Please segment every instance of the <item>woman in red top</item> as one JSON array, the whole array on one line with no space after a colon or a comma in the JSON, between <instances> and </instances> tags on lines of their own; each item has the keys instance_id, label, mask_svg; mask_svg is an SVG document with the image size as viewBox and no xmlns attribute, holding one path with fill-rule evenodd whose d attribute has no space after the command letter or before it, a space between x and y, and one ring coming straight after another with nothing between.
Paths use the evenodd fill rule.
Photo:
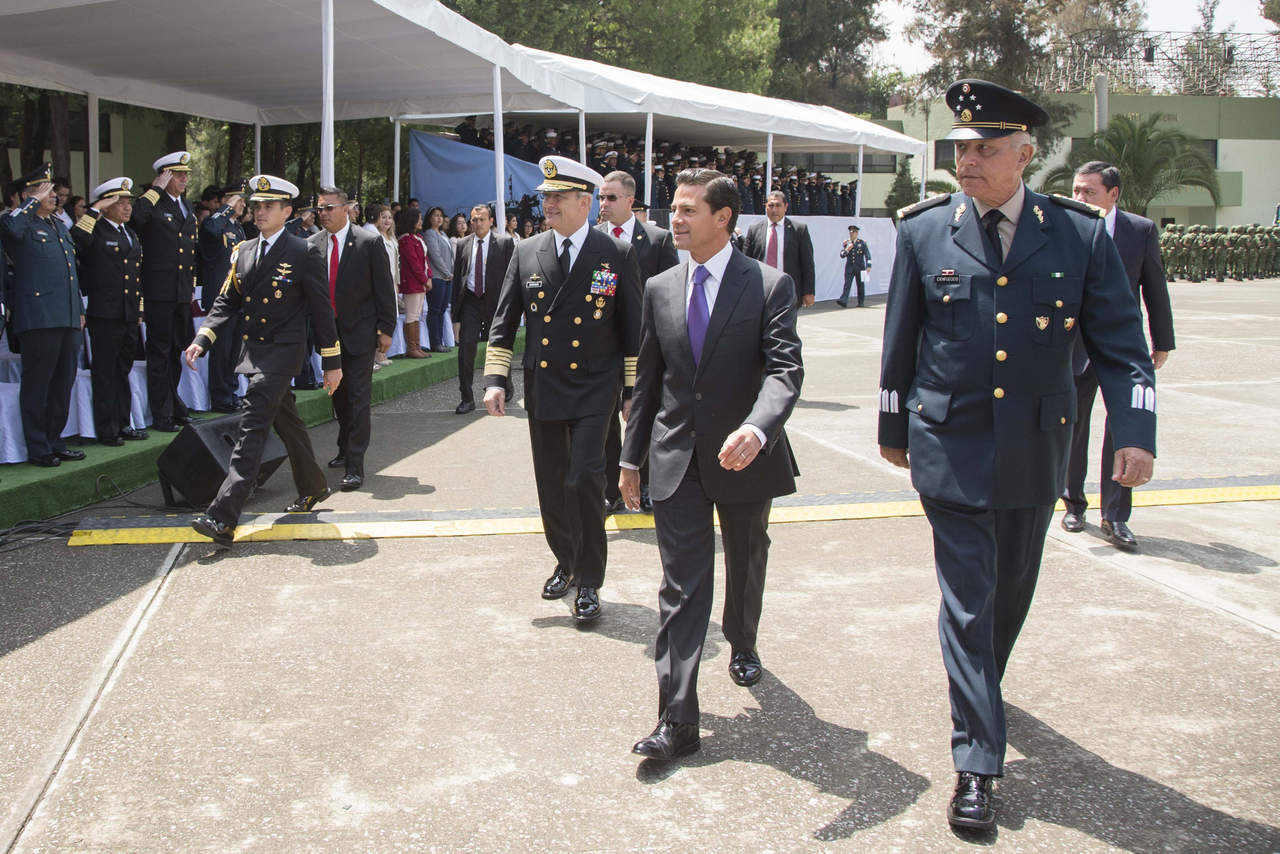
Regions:
<instances>
[{"instance_id":1,"label":"woman in red top","mask_svg":"<svg viewBox=\"0 0 1280 854\"><path fill-rule=\"evenodd\" d=\"M426 293L432 289L426 246L420 235L422 221L419 212L405 207L395 217L395 227L398 238L400 263L400 291L404 298L405 314L404 333L407 357L416 359L429 358L431 354L421 349L420 325Z\"/></svg>"}]
</instances>

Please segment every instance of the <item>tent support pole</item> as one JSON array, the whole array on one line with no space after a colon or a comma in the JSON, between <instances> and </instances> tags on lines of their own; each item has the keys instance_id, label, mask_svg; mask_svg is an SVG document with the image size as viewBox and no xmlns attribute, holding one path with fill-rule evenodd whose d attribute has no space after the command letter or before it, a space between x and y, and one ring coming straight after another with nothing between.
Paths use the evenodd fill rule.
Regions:
<instances>
[{"instance_id":1,"label":"tent support pole","mask_svg":"<svg viewBox=\"0 0 1280 854\"><path fill-rule=\"evenodd\" d=\"M580 162L584 165L588 164L587 156L586 133L585 111L579 109L578 114L578 144L580 156Z\"/></svg>"},{"instance_id":2,"label":"tent support pole","mask_svg":"<svg viewBox=\"0 0 1280 854\"><path fill-rule=\"evenodd\" d=\"M255 122L253 126L254 128L254 170L255 174L261 173L261 145L262 127L260 123Z\"/></svg>"},{"instance_id":3,"label":"tent support pole","mask_svg":"<svg viewBox=\"0 0 1280 854\"><path fill-rule=\"evenodd\" d=\"M864 146L860 145L858 151L858 175L855 198L855 217L861 217L861 207L863 184Z\"/></svg>"},{"instance_id":4,"label":"tent support pole","mask_svg":"<svg viewBox=\"0 0 1280 854\"><path fill-rule=\"evenodd\" d=\"M645 167L644 196L643 201L646 205L651 203L652 197L653 159L653 113L649 111L646 115L645 151Z\"/></svg>"},{"instance_id":5,"label":"tent support pole","mask_svg":"<svg viewBox=\"0 0 1280 854\"><path fill-rule=\"evenodd\" d=\"M334 0L322 0L322 115L320 149L320 184L331 186L335 184L334 151L334 80L333 57L334 35ZM298 188L305 193L307 188Z\"/></svg>"},{"instance_id":6,"label":"tent support pole","mask_svg":"<svg viewBox=\"0 0 1280 854\"><path fill-rule=\"evenodd\" d=\"M497 233L504 233L506 225L505 206L505 188L503 123L501 66L495 63L492 70L494 144L495 185L496 191L494 212L496 217L501 217L502 227ZM496 220L493 228L498 229Z\"/></svg>"},{"instance_id":7,"label":"tent support pole","mask_svg":"<svg viewBox=\"0 0 1280 854\"><path fill-rule=\"evenodd\" d=\"M393 119L393 132L394 136L393 153L393 186L392 201L398 201L400 197L401 150L401 124L399 119Z\"/></svg>"},{"instance_id":8,"label":"tent support pole","mask_svg":"<svg viewBox=\"0 0 1280 854\"><path fill-rule=\"evenodd\" d=\"M773 133L767 135L766 162L765 187L766 194L772 191L773 186L772 182L773 156Z\"/></svg>"},{"instance_id":9,"label":"tent support pole","mask_svg":"<svg viewBox=\"0 0 1280 854\"><path fill-rule=\"evenodd\" d=\"M99 97L90 91L87 95L87 114L88 128L86 160L88 183L84 194L88 197L100 182L99 173L100 141L99 106Z\"/></svg>"}]
</instances>

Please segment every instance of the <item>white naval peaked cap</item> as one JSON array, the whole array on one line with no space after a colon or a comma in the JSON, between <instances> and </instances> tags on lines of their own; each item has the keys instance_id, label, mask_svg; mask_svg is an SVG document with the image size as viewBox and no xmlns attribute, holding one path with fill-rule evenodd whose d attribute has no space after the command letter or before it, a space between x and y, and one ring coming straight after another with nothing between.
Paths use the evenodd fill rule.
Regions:
<instances>
[{"instance_id":1,"label":"white naval peaked cap","mask_svg":"<svg viewBox=\"0 0 1280 854\"><path fill-rule=\"evenodd\" d=\"M574 160L561 156L552 155L541 158L539 164L545 179L536 189L540 192L560 192L576 190L586 192L591 192L604 183L604 178L599 172Z\"/></svg>"},{"instance_id":2,"label":"white naval peaked cap","mask_svg":"<svg viewBox=\"0 0 1280 854\"><path fill-rule=\"evenodd\" d=\"M91 204L109 197L133 197L132 191L133 183L129 177L118 177L109 180L97 186L92 193L93 198Z\"/></svg>"},{"instance_id":3,"label":"white naval peaked cap","mask_svg":"<svg viewBox=\"0 0 1280 854\"><path fill-rule=\"evenodd\" d=\"M300 193L296 185L284 179L270 175L260 174L254 176L249 180L248 189L251 194L248 201L291 201Z\"/></svg>"},{"instance_id":4,"label":"white naval peaked cap","mask_svg":"<svg viewBox=\"0 0 1280 854\"><path fill-rule=\"evenodd\" d=\"M157 174L167 169L174 172L190 172L191 154L187 151L177 151L165 155L154 161L153 168Z\"/></svg>"}]
</instances>

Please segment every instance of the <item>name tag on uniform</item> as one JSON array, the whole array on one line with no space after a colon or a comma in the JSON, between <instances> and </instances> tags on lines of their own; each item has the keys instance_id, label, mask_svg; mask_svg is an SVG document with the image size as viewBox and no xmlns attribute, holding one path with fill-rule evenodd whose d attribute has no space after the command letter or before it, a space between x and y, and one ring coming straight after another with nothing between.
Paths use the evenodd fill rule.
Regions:
<instances>
[{"instance_id":1,"label":"name tag on uniform","mask_svg":"<svg viewBox=\"0 0 1280 854\"><path fill-rule=\"evenodd\" d=\"M935 283L940 285L953 284L960 284L960 278L955 269L943 269L935 277Z\"/></svg>"},{"instance_id":2,"label":"name tag on uniform","mask_svg":"<svg viewBox=\"0 0 1280 854\"><path fill-rule=\"evenodd\" d=\"M113 241L107 240L104 244L109 247L116 247L119 245L117 241Z\"/></svg>"},{"instance_id":3,"label":"name tag on uniform","mask_svg":"<svg viewBox=\"0 0 1280 854\"><path fill-rule=\"evenodd\" d=\"M540 275L535 273L528 278L525 283L525 288L537 288L542 286L542 279Z\"/></svg>"}]
</instances>

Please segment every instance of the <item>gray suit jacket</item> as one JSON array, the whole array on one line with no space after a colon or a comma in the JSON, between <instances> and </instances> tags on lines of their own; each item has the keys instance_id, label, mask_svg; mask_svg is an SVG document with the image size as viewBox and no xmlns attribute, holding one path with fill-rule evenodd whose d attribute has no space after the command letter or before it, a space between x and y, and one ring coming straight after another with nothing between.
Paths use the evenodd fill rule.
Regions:
<instances>
[{"instance_id":1,"label":"gray suit jacket","mask_svg":"<svg viewBox=\"0 0 1280 854\"><path fill-rule=\"evenodd\" d=\"M689 265L683 263L650 279L644 291L641 336L636 385L620 459L638 466L649 456L651 498L657 501L672 497L696 449L701 484L711 500L728 503L760 500L794 492L796 468L783 427L799 396L803 375L800 342L796 333L796 295L791 277L733 250L711 314L701 360L695 365L688 337L685 291ZM740 473L723 469L716 458L726 437L747 422L763 431L768 441L755 461Z\"/></svg>"}]
</instances>

